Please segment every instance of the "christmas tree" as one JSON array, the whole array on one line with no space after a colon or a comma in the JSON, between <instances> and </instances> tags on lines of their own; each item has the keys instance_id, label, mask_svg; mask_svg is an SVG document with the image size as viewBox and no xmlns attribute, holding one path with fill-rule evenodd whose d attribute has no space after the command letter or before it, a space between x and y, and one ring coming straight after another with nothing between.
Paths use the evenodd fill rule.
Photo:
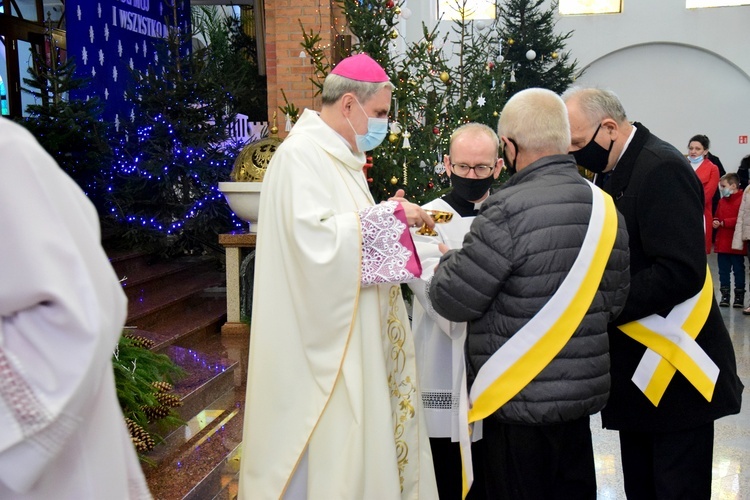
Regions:
<instances>
[{"instance_id":1,"label":"christmas tree","mask_svg":"<svg viewBox=\"0 0 750 500\"><path fill-rule=\"evenodd\" d=\"M225 61L212 55L210 47L192 53L186 50L180 33L176 30L160 49L159 58L163 63L162 67L154 66L143 72L133 72L134 85L128 92L128 99L136 105L131 123L116 124L120 130L119 140L114 147L115 161L108 177L110 194L108 217L118 227L127 245L167 255L202 252L208 247L217 247L216 234L238 228L242 224L232 214L217 187L219 181L228 180L237 149L228 144L228 125L234 118L233 99L220 70L214 66Z\"/></svg>"},{"instance_id":2,"label":"christmas tree","mask_svg":"<svg viewBox=\"0 0 750 500\"><path fill-rule=\"evenodd\" d=\"M471 21L472 13L466 0L455 0L455 10L460 14L452 24L451 33L441 34L422 25L422 39L408 44L400 53L398 25L405 8L404 2L390 0L339 0L353 37L352 53L366 52L384 67L394 85L389 140L372 152L372 168L368 169L368 180L376 200L387 199L397 188L403 188L411 200L421 203L439 196L448 185L446 176L441 175L443 155L448 153L449 138L454 128L471 121L483 123L495 129L502 106L513 93L532 86L543 87L560 92L569 86L576 72L576 65L564 50L564 43L572 34L555 35L554 30L555 3L546 10L541 9L542 0L515 0L496 7L496 20ZM332 66L320 44L320 37L303 27L303 47L315 64L314 82L319 88ZM287 102L281 111L294 116L295 104Z\"/></svg>"},{"instance_id":3,"label":"christmas tree","mask_svg":"<svg viewBox=\"0 0 750 500\"><path fill-rule=\"evenodd\" d=\"M549 9L541 10L545 0L508 0L498 4L499 35L503 43L502 53L505 63L510 67L512 78L507 82L508 90L511 94L530 87L544 87L560 94L567 89L578 74L577 64L564 49L566 41L572 36L572 32L557 35L554 31L557 2L553 2Z\"/></svg>"},{"instance_id":4,"label":"christmas tree","mask_svg":"<svg viewBox=\"0 0 750 500\"><path fill-rule=\"evenodd\" d=\"M251 121L262 121L267 112L267 92L265 76L259 75L258 66L257 47L255 38L246 33L239 18L222 14L216 7L195 7L192 12L192 27L194 40L199 37L207 41L207 46L197 50L195 57L205 62L203 70L214 74L210 77L224 86L233 99L231 104L236 112L250 117Z\"/></svg>"},{"instance_id":5,"label":"christmas tree","mask_svg":"<svg viewBox=\"0 0 750 500\"><path fill-rule=\"evenodd\" d=\"M75 76L75 64L73 58L66 58L63 51L57 48L52 37L48 36L46 40L50 51L46 54L33 53L33 64L28 70L30 77L23 79L25 86L22 91L35 96L35 103L27 106L27 116L18 120L20 124L27 128L64 171L72 177L101 211L103 206L101 187L101 169L111 161L111 149L107 141L109 124L101 120L102 106L98 98L84 99L69 99L70 90L85 88L89 80Z\"/></svg>"}]
</instances>

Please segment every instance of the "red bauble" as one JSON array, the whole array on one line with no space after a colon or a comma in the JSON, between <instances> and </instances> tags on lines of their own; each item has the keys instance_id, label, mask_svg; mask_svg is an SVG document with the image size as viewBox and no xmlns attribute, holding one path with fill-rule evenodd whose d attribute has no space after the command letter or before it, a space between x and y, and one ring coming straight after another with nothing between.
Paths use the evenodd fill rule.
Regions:
<instances>
[{"instance_id":1,"label":"red bauble","mask_svg":"<svg viewBox=\"0 0 750 500\"><path fill-rule=\"evenodd\" d=\"M439 135L440 131L438 127L433 127L433 131L432 129L434 135Z\"/></svg>"},{"instance_id":2,"label":"red bauble","mask_svg":"<svg viewBox=\"0 0 750 500\"><path fill-rule=\"evenodd\" d=\"M433 182L429 181L431 182L428 182L428 188L431 189L435 186L434 185Z\"/></svg>"},{"instance_id":3,"label":"red bauble","mask_svg":"<svg viewBox=\"0 0 750 500\"><path fill-rule=\"evenodd\" d=\"M395 5L393 0L387 0L386 3L386 7L389 8L393 8L394 6Z\"/></svg>"}]
</instances>

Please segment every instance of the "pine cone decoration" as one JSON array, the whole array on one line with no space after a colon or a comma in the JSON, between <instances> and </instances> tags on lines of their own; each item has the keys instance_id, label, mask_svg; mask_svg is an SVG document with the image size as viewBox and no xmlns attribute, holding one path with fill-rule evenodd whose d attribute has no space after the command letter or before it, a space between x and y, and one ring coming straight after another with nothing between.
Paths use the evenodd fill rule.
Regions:
<instances>
[{"instance_id":1,"label":"pine cone decoration","mask_svg":"<svg viewBox=\"0 0 750 500\"><path fill-rule=\"evenodd\" d=\"M171 407L177 407L182 406L183 402L182 402L181 398L174 394L160 392L155 395L156 398L162 406Z\"/></svg>"},{"instance_id":2,"label":"pine cone decoration","mask_svg":"<svg viewBox=\"0 0 750 500\"><path fill-rule=\"evenodd\" d=\"M169 415L170 411L171 411L169 407L161 405L157 406L146 406L142 407L142 409L151 423L161 419Z\"/></svg>"},{"instance_id":3,"label":"pine cone decoration","mask_svg":"<svg viewBox=\"0 0 750 500\"><path fill-rule=\"evenodd\" d=\"M133 420L126 417L125 421L134 446L139 453L145 453L152 450L155 446L155 442L152 436L141 426Z\"/></svg>"},{"instance_id":4,"label":"pine cone decoration","mask_svg":"<svg viewBox=\"0 0 750 500\"><path fill-rule=\"evenodd\" d=\"M125 333L123 336L133 341L133 344L138 347L145 349L151 349L155 345L154 341L141 336Z\"/></svg>"},{"instance_id":5,"label":"pine cone decoration","mask_svg":"<svg viewBox=\"0 0 750 500\"><path fill-rule=\"evenodd\" d=\"M163 381L156 381L151 384L153 388L157 390L159 392L169 392L173 390L174 389L173 385L167 382Z\"/></svg>"}]
</instances>

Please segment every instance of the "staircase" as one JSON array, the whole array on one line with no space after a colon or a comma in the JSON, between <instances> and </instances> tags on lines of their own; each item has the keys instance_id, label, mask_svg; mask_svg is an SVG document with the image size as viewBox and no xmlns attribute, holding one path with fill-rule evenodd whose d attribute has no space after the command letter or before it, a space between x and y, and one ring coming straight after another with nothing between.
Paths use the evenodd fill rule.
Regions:
<instances>
[{"instance_id":1,"label":"staircase","mask_svg":"<svg viewBox=\"0 0 750 500\"><path fill-rule=\"evenodd\" d=\"M187 372L187 377L176 381L174 392L180 396L183 404L177 410L179 416L186 424L177 428L153 427L154 431L165 439L145 456L152 464L142 464L152 495L158 500L184 499L189 500L234 499L236 495L244 403L248 340L247 336L221 336L220 329L226 319L225 273L212 261L202 258L185 257L162 261L140 252L109 252L111 263L123 283L129 302L127 326L129 333L147 338L154 342L153 350L167 355Z\"/></svg>"}]
</instances>

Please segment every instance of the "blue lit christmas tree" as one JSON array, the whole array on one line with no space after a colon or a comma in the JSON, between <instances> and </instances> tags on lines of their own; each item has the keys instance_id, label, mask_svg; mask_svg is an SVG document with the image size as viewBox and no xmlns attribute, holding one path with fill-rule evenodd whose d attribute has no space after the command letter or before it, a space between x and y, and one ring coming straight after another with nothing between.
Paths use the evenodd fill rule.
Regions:
<instances>
[{"instance_id":1,"label":"blue lit christmas tree","mask_svg":"<svg viewBox=\"0 0 750 500\"><path fill-rule=\"evenodd\" d=\"M159 54L164 66L133 73L135 83L128 92L128 99L137 104L130 122L116 123L118 140L113 147L115 160L107 178L109 196L107 210L107 219L124 229L121 234L129 245L167 254L201 252L207 247L216 246L217 234L241 227L241 222L232 214L217 187L219 181L228 180L237 150L227 143L228 125L234 118L232 96L206 67L202 53L187 53L177 34L161 47Z\"/></svg>"}]
</instances>

